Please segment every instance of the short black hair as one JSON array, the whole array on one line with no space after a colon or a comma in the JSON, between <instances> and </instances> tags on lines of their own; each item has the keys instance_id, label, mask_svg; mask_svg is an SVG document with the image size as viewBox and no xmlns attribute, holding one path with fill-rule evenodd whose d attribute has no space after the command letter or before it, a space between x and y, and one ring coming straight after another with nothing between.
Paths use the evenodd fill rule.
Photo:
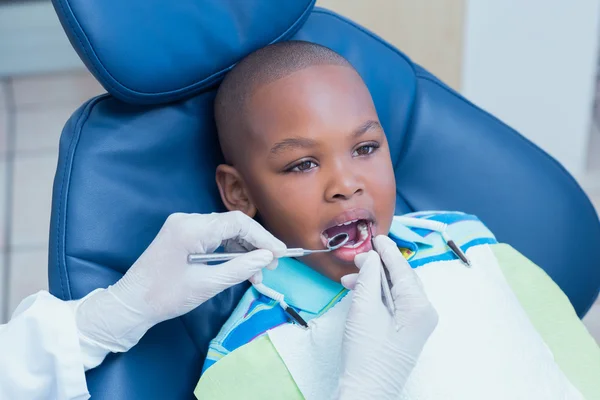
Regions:
<instances>
[{"instance_id":1,"label":"short black hair","mask_svg":"<svg viewBox=\"0 0 600 400\"><path fill-rule=\"evenodd\" d=\"M285 41L269 45L254 52L242 59L225 77L216 95L214 109L216 123L222 152L227 162L232 163L234 156L234 148L240 146L233 146L234 139L245 134L244 114L246 102L259 87L287 76L295 72L311 66L320 65L336 65L352 67L346 59L332 50L322 45L304 41Z\"/></svg>"}]
</instances>

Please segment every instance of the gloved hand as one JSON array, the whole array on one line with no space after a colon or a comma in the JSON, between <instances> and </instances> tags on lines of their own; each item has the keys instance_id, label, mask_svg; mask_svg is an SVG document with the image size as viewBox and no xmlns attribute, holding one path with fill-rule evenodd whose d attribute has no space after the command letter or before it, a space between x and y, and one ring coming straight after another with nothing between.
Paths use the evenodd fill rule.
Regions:
<instances>
[{"instance_id":1,"label":"gloved hand","mask_svg":"<svg viewBox=\"0 0 600 400\"><path fill-rule=\"evenodd\" d=\"M360 270L358 274L348 275L341 279L344 286L353 290L352 304L347 318L342 351L342 373L339 386L339 398L344 400L351 399L398 399L407 380L427 340L437 325L438 316L423 290L420 280L398 249L396 244L386 236L379 236L374 239L375 250L355 256L355 263ZM382 301L381 276L382 260L388 269L392 286L391 291L396 313L392 316Z\"/></svg>"},{"instance_id":2,"label":"gloved hand","mask_svg":"<svg viewBox=\"0 0 600 400\"><path fill-rule=\"evenodd\" d=\"M160 322L185 314L224 290L248 279L268 265L273 268L278 260L273 257L285 254L286 246L255 221L241 212L231 212L219 214L174 214L169 217L151 244L121 279L109 288L96 290L81 300L73 302L76 323L80 333L80 341L84 355L86 367L90 368L101 361L108 352L124 352L134 346L150 327ZM187 264L188 253L211 253L223 243L235 239L245 248L260 248L220 265Z\"/></svg>"}]
</instances>

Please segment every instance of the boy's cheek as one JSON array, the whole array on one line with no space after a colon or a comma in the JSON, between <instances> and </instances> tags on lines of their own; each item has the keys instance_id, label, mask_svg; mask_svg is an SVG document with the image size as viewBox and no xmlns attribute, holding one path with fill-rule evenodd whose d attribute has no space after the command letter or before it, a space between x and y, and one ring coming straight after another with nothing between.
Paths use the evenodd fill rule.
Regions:
<instances>
[{"instance_id":1,"label":"boy's cheek","mask_svg":"<svg viewBox=\"0 0 600 400\"><path fill-rule=\"evenodd\" d=\"M287 210L279 210L275 212L265 212L265 213L258 211L261 216L263 224L268 231L280 239L289 247L301 247L312 248L316 245L322 246L317 241L318 237L315 233L315 228L311 229L312 225L311 220L305 217L303 213L297 212L287 212Z\"/></svg>"},{"instance_id":2,"label":"boy's cheek","mask_svg":"<svg viewBox=\"0 0 600 400\"><path fill-rule=\"evenodd\" d=\"M265 225L271 232L294 242L302 241L303 238L314 236L314 230L319 224L317 222L319 217L315 211L318 207L318 204L314 204L313 197L309 191L302 191L301 185L294 191L290 191L282 190L266 196L261 196L261 201L257 202L257 207Z\"/></svg>"}]
</instances>

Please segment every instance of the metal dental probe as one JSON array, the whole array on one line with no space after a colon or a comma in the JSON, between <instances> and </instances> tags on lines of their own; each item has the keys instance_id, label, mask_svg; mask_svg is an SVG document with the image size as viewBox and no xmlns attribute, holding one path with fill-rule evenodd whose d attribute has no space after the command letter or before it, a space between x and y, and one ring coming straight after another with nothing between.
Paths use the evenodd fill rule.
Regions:
<instances>
[{"instance_id":1,"label":"metal dental probe","mask_svg":"<svg viewBox=\"0 0 600 400\"><path fill-rule=\"evenodd\" d=\"M388 276L387 268L382 259L381 261L382 266L381 271L382 290L383 292L384 302L389 312L393 317L395 314L395 307L391 293ZM371 239L371 244L373 251L375 248L373 238L373 234L371 226L369 224L369 228Z\"/></svg>"}]
</instances>

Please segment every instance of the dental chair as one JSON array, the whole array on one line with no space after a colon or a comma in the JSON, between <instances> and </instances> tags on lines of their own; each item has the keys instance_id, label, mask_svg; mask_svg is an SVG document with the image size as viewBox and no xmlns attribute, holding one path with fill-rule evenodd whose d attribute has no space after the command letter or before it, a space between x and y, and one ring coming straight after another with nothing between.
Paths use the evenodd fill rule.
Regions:
<instances>
[{"instance_id":1,"label":"dental chair","mask_svg":"<svg viewBox=\"0 0 600 400\"><path fill-rule=\"evenodd\" d=\"M54 184L49 257L49 288L54 295L65 300L80 298L96 288L111 285L121 277L153 239L169 214L174 212L203 213L224 211L214 179L215 167L222 161L213 120L213 100L220 80L242 56L270 43L291 39L314 41L338 51L357 68L370 90L389 141L397 180L397 213L431 209L460 210L479 216L502 242L507 242L544 269L564 291L581 318L595 300L600 286L600 222L587 196L560 164L504 123L477 107L376 35L335 13L314 7L314 0L275 2L268 0L181 0L168 2L153 0L53 0L57 14L75 50L108 93L88 101L71 116L61 135L59 160ZM161 324L151 329L138 345L126 354L110 355L104 364L86 374L93 399L192 398L210 340L214 337L248 286L240 285L225 292L185 316Z\"/></svg>"}]
</instances>

